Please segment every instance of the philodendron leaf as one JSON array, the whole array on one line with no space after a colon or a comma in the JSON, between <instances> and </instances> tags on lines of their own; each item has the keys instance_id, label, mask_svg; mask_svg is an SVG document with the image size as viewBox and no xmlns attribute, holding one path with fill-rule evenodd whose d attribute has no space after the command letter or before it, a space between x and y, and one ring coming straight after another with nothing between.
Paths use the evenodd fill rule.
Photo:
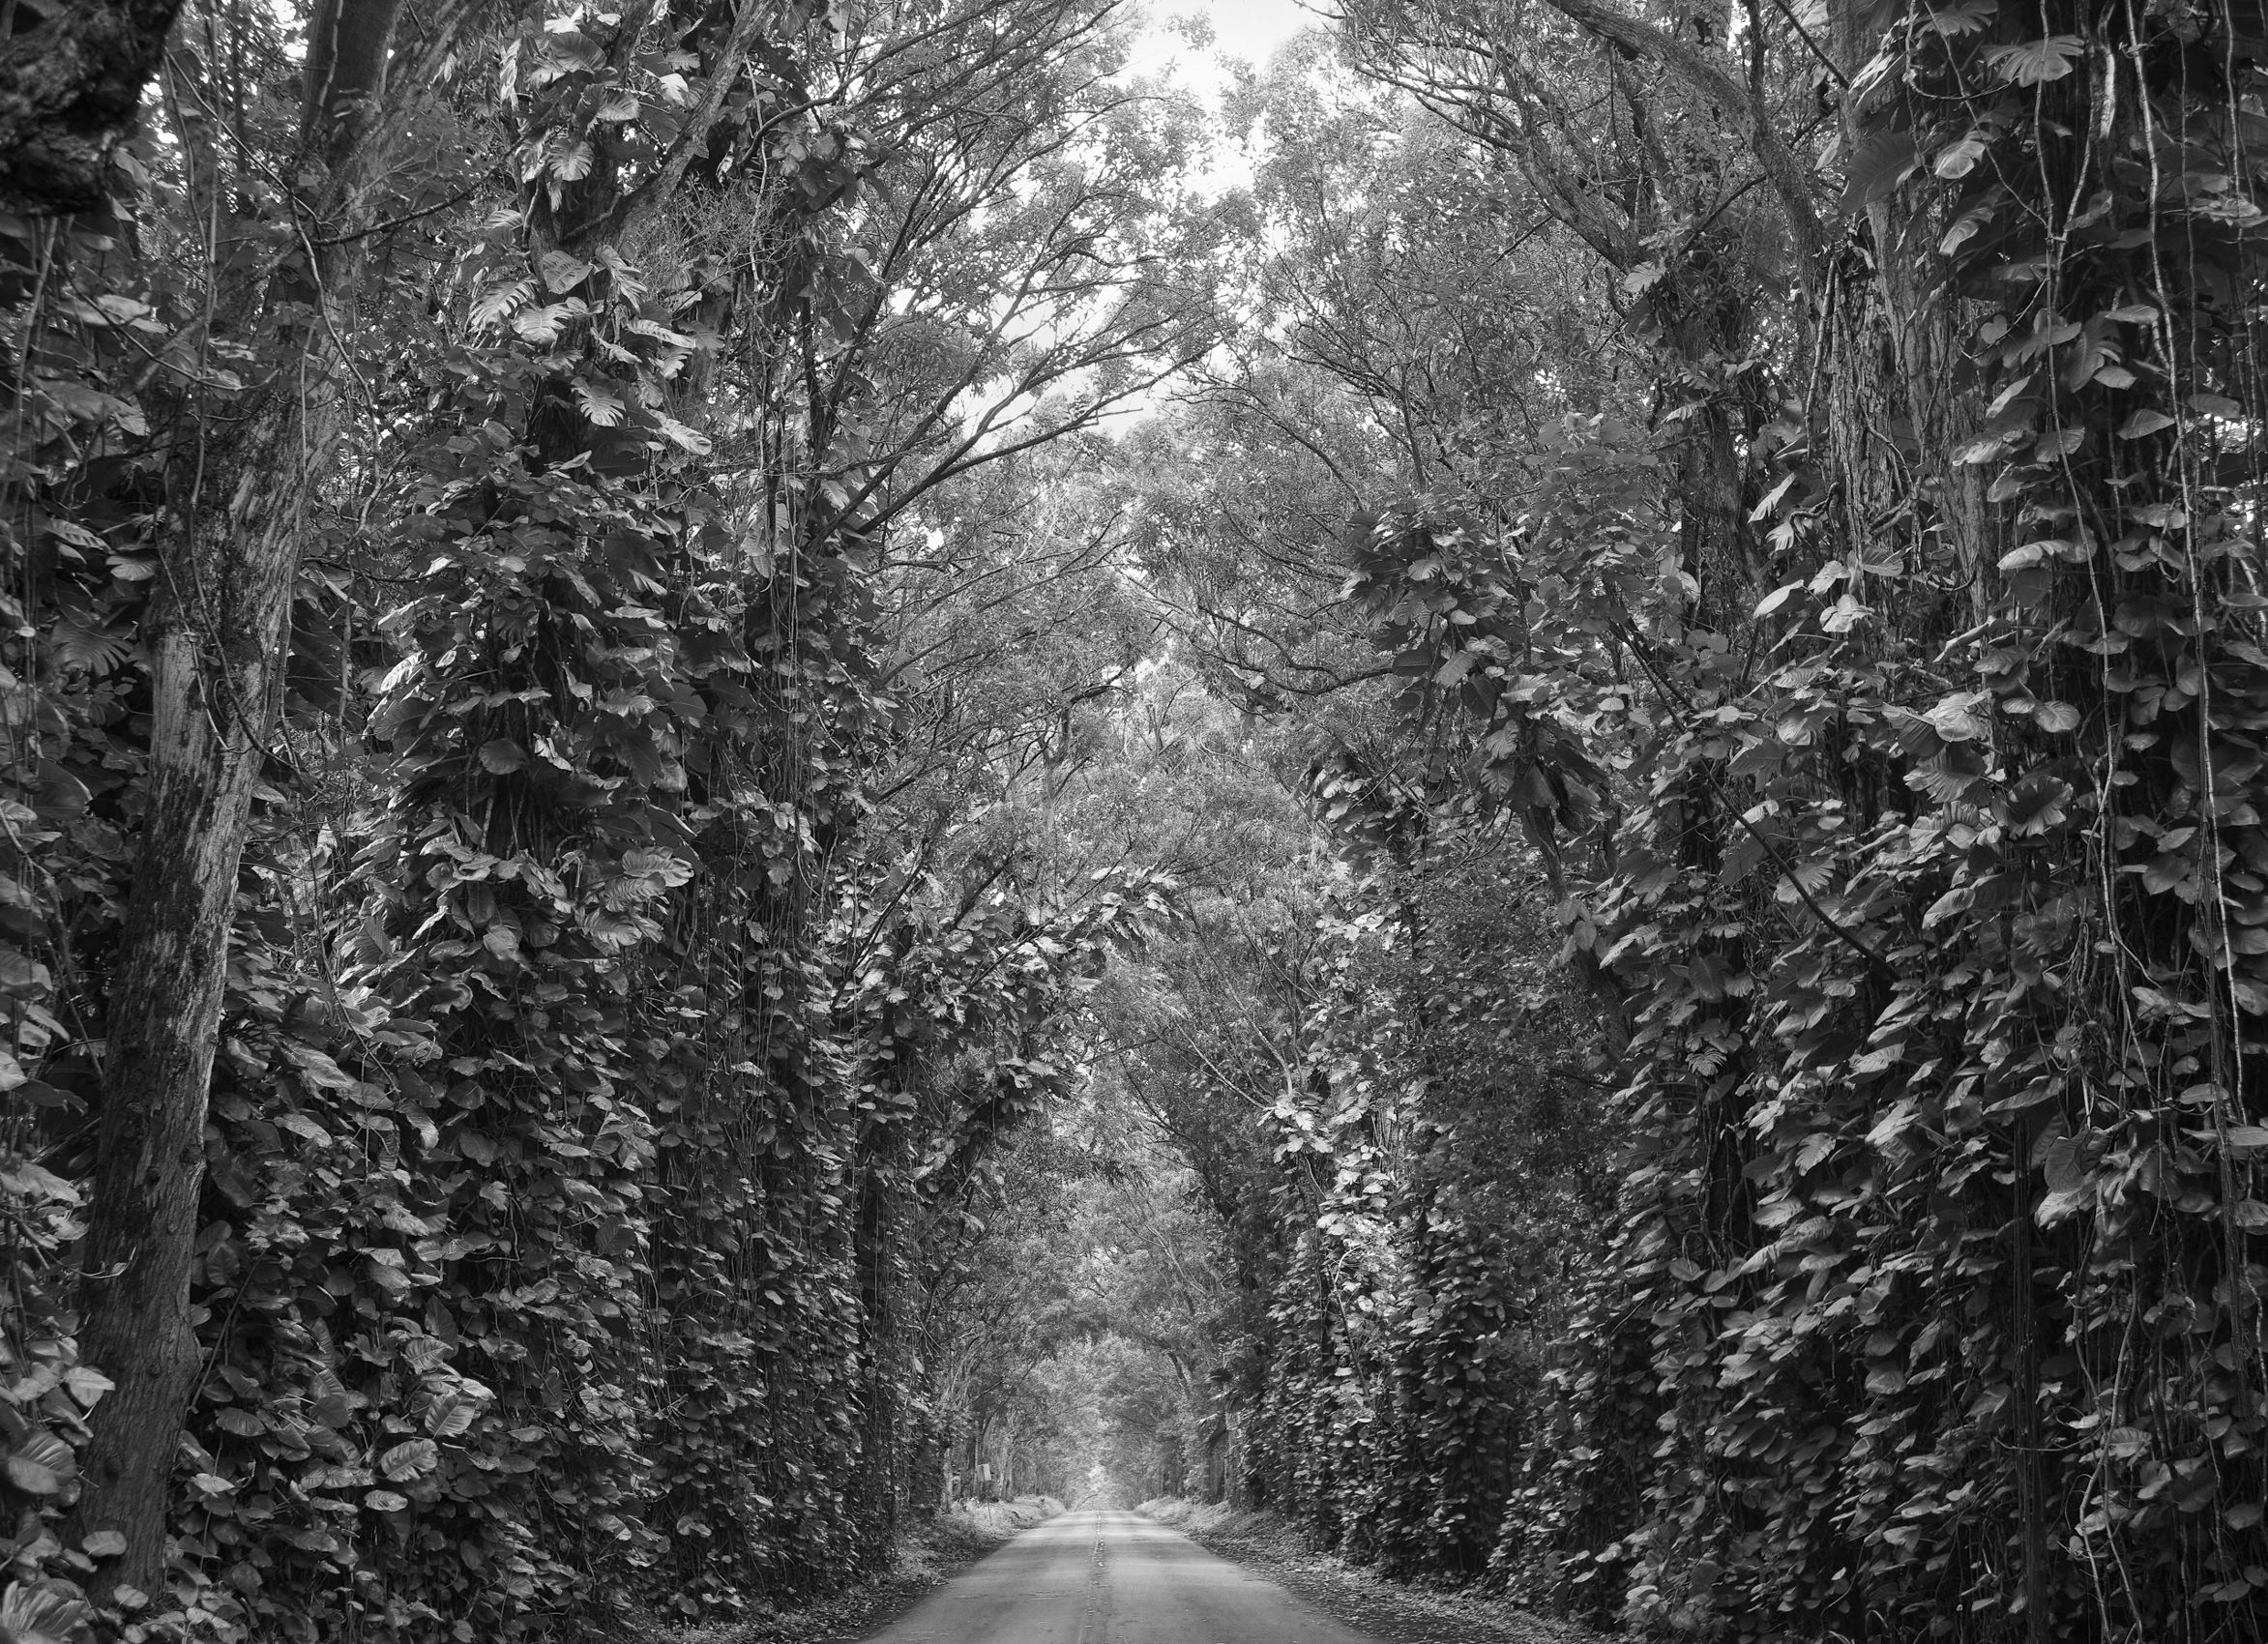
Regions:
<instances>
[{"instance_id":1,"label":"philodendron leaf","mask_svg":"<svg viewBox=\"0 0 2268 1644\"><path fill-rule=\"evenodd\" d=\"M9 1483L28 1494L44 1496L59 1493L75 1475L75 1458L68 1446L50 1432L36 1429L14 1446L6 1458L5 1469Z\"/></svg>"},{"instance_id":2,"label":"philodendron leaf","mask_svg":"<svg viewBox=\"0 0 2268 1644\"><path fill-rule=\"evenodd\" d=\"M66 1644L86 1620L90 1609L84 1600L38 1584L14 1581L0 1599L0 1634L15 1644Z\"/></svg>"},{"instance_id":3,"label":"philodendron leaf","mask_svg":"<svg viewBox=\"0 0 2268 1644\"><path fill-rule=\"evenodd\" d=\"M438 1461L438 1451L432 1440L420 1438L392 1447L378 1458L379 1472L391 1483L418 1477L432 1470Z\"/></svg>"},{"instance_id":4,"label":"philodendron leaf","mask_svg":"<svg viewBox=\"0 0 2268 1644\"><path fill-rule=\"evenodd\" d=\"M545 285L553 292L562 293L571 290L589 277L593 269L593 264L563 250L554 249L543 252L538 261L538 272Z\"/></svg>"},{"instance_id":5,"label":"philodendron leaf","mask_svg":"<svg viewBox=\"0 0 2268 1644\"><path fill-rule=\"evenodd\" d=\"M2043 39L1993 48L1987 56L1991 67L2004 82L2025 88L2072 74L2076 61L2085 49L2082 41L2076 35L2053 35Z\"/></svg>"}]
</instances>

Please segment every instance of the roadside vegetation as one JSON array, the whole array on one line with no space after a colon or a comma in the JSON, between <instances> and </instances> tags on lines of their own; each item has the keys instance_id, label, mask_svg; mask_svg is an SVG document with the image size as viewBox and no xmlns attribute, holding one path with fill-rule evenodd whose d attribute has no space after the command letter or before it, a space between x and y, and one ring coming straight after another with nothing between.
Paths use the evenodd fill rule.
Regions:
<instances>
[{"instance_id":1,"label":"roadside vegetation","mask_svg":"<svg viewBox=\"0 0 2268 1644\"><path fill-rule=\"evenodd\" d=\"M1512 1596L1438 1579L1412 1582L1388 1578L1351 1566L1334 1555L1317 1552L1294 1526L1271 1511L1163 1497L1140 1505L1139 1512L1190 1536L1209 1551L1233 1560L1278 1583L1309 1605L1370 1636L1411 1644L1591 1644L1601 1636L1576 1623L1537 1615Z\"/></svg>"},{"instance_id":2,"label":"roadside vegetation","mask_svg":"<svg viewBox=\"0 0 2268 1644\"><path fill-rule=\"evenodd\" d=\"M751 1616L721 1626L657 1627L633 1634L644 1644L848 1644L890 1623L939 1585L965 1571L1016 1535L1062 1513L1063 1504L1049 1497L1026 1497L1001 1501L965 1500L905 1523L894 1535L886 1563L861 1571L824 1598L781 1613Z\"/></svg>"}]
</instances>

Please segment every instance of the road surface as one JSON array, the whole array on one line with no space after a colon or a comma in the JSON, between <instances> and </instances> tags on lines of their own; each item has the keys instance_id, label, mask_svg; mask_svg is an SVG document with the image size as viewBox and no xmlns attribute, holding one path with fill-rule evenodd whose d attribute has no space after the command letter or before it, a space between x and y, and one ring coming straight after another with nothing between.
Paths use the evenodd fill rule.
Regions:
<instances>
[{"instance_id":1,"label":"road surface","mask_svg":"<svg viewBox=\"0 0 2268 1644\"><path fill-rule=\"evenodd\" d=\"M869 1644L1377 1644L1374 1640L1321 1615L1279 1587L1205 1551L1185 1536L1133 1513L1076 1511L1022 1533L968 1571L940 1587L896 1623L869 1637Z\"/></svg>"}]
</instances>

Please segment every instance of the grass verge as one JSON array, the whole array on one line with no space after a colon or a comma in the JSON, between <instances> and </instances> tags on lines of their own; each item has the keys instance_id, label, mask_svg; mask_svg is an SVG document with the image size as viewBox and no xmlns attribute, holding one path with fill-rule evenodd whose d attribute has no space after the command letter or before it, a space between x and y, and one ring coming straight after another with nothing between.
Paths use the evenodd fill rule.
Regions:
<instances>
[{"instance_id":1,"label":"grass verge","mask_svg":"<svg viewBox=\"0 0 2268 1644\"><path fill-rule=\"evenodd\" d=\"M1399 1583L1309 1548L1295 1530L1276 1514L1171 1498L1144 1502L1134 1511L1188 1535L1208 1550L1255 1571L1340 1622L1379 1638L1418 1644L1597 1644L1605 1636L1573 1623L1537 1615L1509 1598Z\"/></svg>"},{"instance_id":2,"label":"grass verge","mask_svg":"<svg viewBox=\"0 0 2268 1644\"><path fill-rule=\"evenodd\" d=\"M933 1588L970 1567L1017 1533L1063 1512L1064 1505L1050 1496L993 1503L961 1503L901 1532L894 1543L889 1569L869 1574L820 1601L794 1611L766 1613L716 1627L653 1630L640 1644L849 1644L896 1619Z\"/></svg>"}]
</instances>

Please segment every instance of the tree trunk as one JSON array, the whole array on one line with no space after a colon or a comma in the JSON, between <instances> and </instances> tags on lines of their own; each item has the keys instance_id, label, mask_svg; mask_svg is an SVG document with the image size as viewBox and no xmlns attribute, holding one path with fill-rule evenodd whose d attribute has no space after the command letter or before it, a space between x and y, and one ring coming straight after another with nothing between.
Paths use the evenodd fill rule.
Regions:
<instances>
[{"instance_id":1,"label":"tree trunk","mask_svg":"<svg viewBox=\"0 0 2268 1644\"><path fill-rule=\"evenodd\" d=\"M146 809L136 847L133 906L122 933L82 1274L80 1355L117 1384L93 1416L71 1537L107 1528L124 1533L128 1549L95 1578L98 1598L125 1585L155 1596L163 1584L169 1477L201 1364L189 1302L208 1091L221 1013L237 888L253 791L280 706L304 514L343 422L332 326L270 319L269 372L228 435L193 429L182 469L201 482L172 500L179 528L164 553L163 579L149 619L153 702ZM363 127L383 84L386 38L341 22L358 48L332 55L325 112L352 110ZM271 284L278 293L339 306L351 300L363 262L357 246ZM347 155L321 122L308 132L308 151L335 161L315 218L327 226L344 226L363 210ZM367 10L390 30L399 0L334 0L323 12Z\"/></svg>"},{"instance_id":2,"label":"tree trunk","mask_svg":"<svg viewBox=\"0 0 2268 1644\"><path fill-rule=\"evenodd\" d=\"M1854 558L1889 559L1901 546L1916 550L1912 571L1925 576L1942 571L1923 558L1924 524L1936 526L1954 556L1951 580L1967 588L1965 626L1986 620L1984 571L1994 562L1982 465L1956 463L1953 453L1977 429L1977 396L1962 390L1961 305L1950 289L1940 289L1946 271L1935 246L1945 227L1933 204L1914 198L1914 191L1894 189L1864 206L1866 273L1845 262L1851 284L1839 294L1817 346L1824 357L1829 405L1824 425L1850 516L1844 528ZM1857 0L1841 0L1831 13L1833 49L1847 77L1856 77L1881 42L1882 27ZM1840 109L1844 141L1854 154L1867 139L1861 108L1846 97ZM1914 517L1893 534L1881 524L1903 510ZM1886 449L1887 434L1903 433L1902 455Z\"/></svg>"},{"instance_id":3,"label":"tree trunk","mask_svg":"<svg viewBox=\"0 0 2268 1644\"><path fill-rule=\"evenodd\" d=\"M268 507L237 554L210 554L192 542L167 567L172 586L156 620L150 786L114 1007L85 1257L80 1354L117 1383L93 1419L74 1533L114 1528L127 1536L128 1552L103 1570L103 1579L153 1594L162 1586L168 1479L199 1363L188 1294L203 1160L205 1103L217 1038L239 867L280 661L281 619L297 569L289 511ZM186 609L179 590L200 579L217 594L213 610ZM286 482L260 498L256 484L243 489L269 503L297 488ZM299 420L271 414L261 431Z\"/></svg>"},{"instance_id":4,"label":"tree trunk","mask_svg":"<svg viewBox=\"0 0 2268 1644\"><path fill-rule=\"evenodd\" d=\"M344 159L355 137L367 126L368 103L382 85L383 68L401 0L320 0L309 21L301 127L303 142L334 165Z\"/></svg>"}]
</instances>

